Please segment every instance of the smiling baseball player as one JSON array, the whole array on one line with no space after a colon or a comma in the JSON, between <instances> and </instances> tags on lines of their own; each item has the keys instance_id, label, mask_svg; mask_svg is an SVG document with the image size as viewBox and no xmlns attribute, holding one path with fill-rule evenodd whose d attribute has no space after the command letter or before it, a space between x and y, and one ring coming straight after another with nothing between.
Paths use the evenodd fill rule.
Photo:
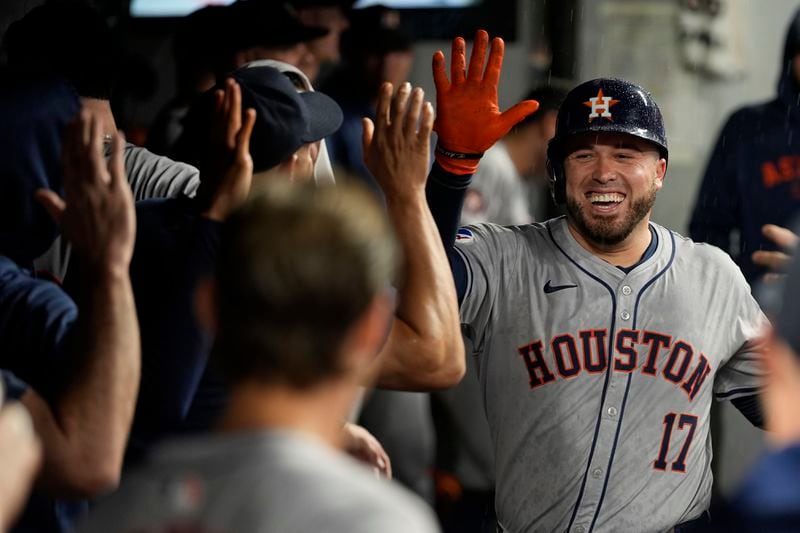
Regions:
<instances>
[{"instance_id":1,"label":"smiling baseball player","mask_svg":"<svg viewBox=\"0 0 800 533\"><path fill-rule=\"evenodd\" d=\"M553 198L566 206L567 215L540 224L506 227L488 224L456 229L463 193L484 151L522 117L536 109L535 102L523 102L502 114L497 107L497 89L503 52L503 41L495 39L484 71L488 34L478 32L468 69L463 38L454 40L449 80L441 51L434 56L434 78L437 89L437 158L428 181L428 200L449 254L459 297L467 353L477 358L483 395L496 453L498 523L505 531L687 531L707 524L712 481L709 412L712 399L731 399L755 424L761 424L755 398L761 383L757 346L766 321L738 268L722 251L687 239L650 221L651 211L667 170L668 148L661 113L650 95L638 85L618 79L595 79L571 90L559 111L556 134L548 149Z\"/></svg>"}]
</instances>

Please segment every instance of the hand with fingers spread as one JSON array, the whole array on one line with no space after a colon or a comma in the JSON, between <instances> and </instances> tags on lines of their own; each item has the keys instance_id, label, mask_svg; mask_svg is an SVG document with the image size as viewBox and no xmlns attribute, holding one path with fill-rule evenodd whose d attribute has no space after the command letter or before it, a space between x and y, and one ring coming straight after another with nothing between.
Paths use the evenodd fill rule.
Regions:
<instances>
[{"instance_id":1,"label":"hand with fingers spread","mask_svg":"<svg viewBox=\"0 0 800 533\"><path fill-rule=\"evenodd\" d=\"M209 201L208 208L202 215L217 221L224 221L228 215L247 199L251 187L253 172L253 163L249 147L250 138L256 118L254 108L247 109L242 119L241 88L233 79L227 79L225 85L225 89L215 91L215 115L207 161L203 166L205 172L210 172L218 184Z\"/></svg>"},{"instance_id":2,"label":"hand with fingers spread","mask_svg":"<svg viewBox=\"0 0 800 533\"><path fill-rule=\"evenodd\" d=\"M80 308L77 319L68 326L74 333L74 342L62 344L64 337L53 342L53 349L62 351L73 364L80 362L78 379L64 382L57 409L53 409L32 389L20 399L30 412L44 448L43 486L54 493L75 496L95 496L116 486L119 480L126 445L130 431L141 373L140 333L129 273L135 238L136 226L133 196L126 177L123 161L124 140L119 133L114 134L108 162L103 155L103 133L98 118L83 109L66 130L62 147L64 199L50 189L37 189L36 198L62 227L63 234L71 243L83 266L73 274L85 277L78 284Z\"/></svg>"},{"instance_id":3,"label":"hand with fingers spread","mask_svg":"<svg viewBox=\"0 0 800 533\"><path fill-rule=\"evenodd\" d=\"M461 336L457 301L449 265L441 239L427 202L426 187L430 156L430 138L434 120L432 104L425 101L421 88L412 89L408 83L401 84L393 98L391 83L385 83L380 87L375 122L364 118L363 146L364 161L385 194L387 211L403 250L405 260L394 321L387 341L377 361L378 380L382 387L418 390L427 390L452 386L463 374L465 366L463 342Z\"/></svg>"},{"instance_id":4,"label":"hand with fingers spread","mask_svg":"<svg viewBox=\"0 0 800 533\"><path fill-rule=\"evenodd\" d=\"M501 112L498 105L498 87L504 52L504 41L498 37L493 38L485 71L484 66L489 39L488 33L480 29L476 34L468 71L466 65L465 41L460 36L453 41L449 82L446 75L444 54L438 50L433 57L433 75L437 93L437 116L434 127L439 137L435 155L438 163L447 171L457 175L474 174L483 153L507 133L513 126L538 109L538 102L532 100L520 102L505 112Z\"/></svg>"},{"instance_id":5,"label":"hand with fingers spread","mask_svg":"<svg viewBox=\"0 0 800 533\"><path fill-rule=\"evenodd\" d=\"M780 278L788 265L800 241L800 237L787 228L782 227L772 224L767 224L762 227L762 234L784 251L757 251L752 254L752 261L757 265L769 268L772 271L764 276L764 280L768 282L773 281Z\"/></svg>"},{"instance_id":6,"label":"hand with fingers spread","mask_svg":"<svg viewBox=\"0 0 800 533\"><path fill-rule=\"evenodd\" d=\"M135 232L135 216L132 194L127 182L123 161L124 140L119 132L113 136L110 159L106 162L103 153L103 136L98 119L83 109L78 117L68 126L63 146L64 184L65 199L60 198L53 190L39 189L36 193L37 199L55 220L61 224L65 236L82 257L90 271L114 271L127 272L132 254Z\"/></svg>"},{"instance_id":7,"label":"hand with fingers spread","mask_svg":"<svg viewBox=\"0 0 800 533\"><path fill-rule=\"evenodd\" d=\"M410 84L406 82L397 91L396 95L392 98L392 86L389 82L382 85L378 98L376 119L374 124L369 118L363 119L363 149L365 163L380 185L388 199L399 198L410 193L424 194L424 189L427 177L430 153L430 136L433 125L433 108L429 102L424 102L424 91L420 88L415 88L412 92Z\"/></svg>"}]
</instances>

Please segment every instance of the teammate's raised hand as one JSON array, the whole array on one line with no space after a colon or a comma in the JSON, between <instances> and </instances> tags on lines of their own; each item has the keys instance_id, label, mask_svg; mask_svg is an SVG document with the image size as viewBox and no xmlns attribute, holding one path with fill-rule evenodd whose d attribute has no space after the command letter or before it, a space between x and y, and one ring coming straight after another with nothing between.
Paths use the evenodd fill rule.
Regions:
<instances>
[{"instance_id":1,"label":"teammate's raised hand","mask_svg":"<svg viewBox=\"0 0 800 533\"><path fill-rule=\"evenodd\" d=\"M253 163L249 147L250 138L255 122L255 109L247 109L242 120L241 87L232 79L227 79L224 90L215 90L215 116L208 156L210 161L203 167L220 176L221 181L212 197L207 211L203 215L214 220L223 221L227 216L247 199L253 179Z\"/></svg>"},{"instance_id":2,"label":"teammate's raised hand","mask_svg":"<svg viewBox=\"0 0 800 533\"><path fill-rule=\"evenodd\" d=\"M93 271L112 269L127 272L132 254L135 235L135 214L132 194L127 181L123 161L124 140L119 132L113 135L111 154L106 163L103 153L103 136L98 119L83 109L78 116L67 128L63 147L64 183L65 199L60 198L52 189L38 189L35 197L62 227L65 236Z\"/></svg>"},{"instance_id":3,"label":"teammate's raised hand","mask_svg":"<svg viewBox=\"0 0 800 533\"><path fill-rule=\"evenodd\" d=\"M781 278L798 246L800 238L789 229L772 224L767 224L762 227L762 234L784 251L764 251L762 250L754 252L751 257L753 262L757 265L766 267L771 271L763 277L766 282L774 281Z\"/></svg>"},{"instance_id":4,"label":"teammate's raised hand","mask_svg":"<svg viewBox=\"0 0 800 533\"><path fill-rule=\"evenodd\" d=\"M477 31L468 70L466 66L466 46L463 38L457 37L452 44L450 80L447 78L444 53L438 50L433 57L433 76L437 94L437 116L434 127L439 137L436 152L436 160L446 170L455 174L471 174L476 171L481 155L521 120L538 109L538 102L531 100L521 102L504 112L499 110L497 94L504 52L504 41L498 37L493 38L485 69L486 52L489 45L489 36L485 30Z\"/></svg>"},{"instance_id":5,"label":"teammate's raised hand","mask_svg":"<svg viewBox=\"0 0 800 533\"><path fill-rule=\"evenodd\" d=\"M385 193L387 198L396 198L409 193L424 193L430 158L430 137L433 125L433 109L430 102L424 102L424 91L418 87L412 90L410 84L406 82L401 85L393 98L391 83L385 83L381 86L377 106L376 118L374 123L368 118L363 118L363 150L365 163Z\"/></svg>"}]
</instances>

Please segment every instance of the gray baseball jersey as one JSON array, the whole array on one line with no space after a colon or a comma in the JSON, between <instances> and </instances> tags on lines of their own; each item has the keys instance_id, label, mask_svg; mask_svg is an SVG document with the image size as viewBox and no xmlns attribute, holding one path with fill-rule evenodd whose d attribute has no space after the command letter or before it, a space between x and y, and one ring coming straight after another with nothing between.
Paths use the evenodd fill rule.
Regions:
<instances>
[{"instance_id":1,"label":"gray baseball jersey","mask_svg":"<svg viewBox=\"0 0 800 533\"><path fill-rule=\"evenodd\" d=\"M657 243L653 254L627 273L589 253L574 240L563 217L540 224L512 227L481 225L460 230L456 248L467 264L469 286L460 310L468 353L478 358L482 392L496 453L498 522L508 531L664 531L681 522L698 517L708 507L712 482L709 413L712 398L729 399L755 393L762 382L756 343L767 322L736 265L719 248L695 243L653 223L650 227Z\"/></svg>"},{"instance_id":2,"label":"gray baseball jersey","mask_svg":"<svg viewBox=\"0 0 800 533\"><path fill-rule=\"evenodd\" d=\"M119 489L95 507L79 531L86 533L123 532L270 533L304 533L315 532L338 533L439 533L432 510L417 497L394 482L376 479L369 470L349 457L318 442L314 438L290 431L273 430L260 432L221 433L171 441L159 446L140 470L127 472Z\"/></svg>"}]
</instances>

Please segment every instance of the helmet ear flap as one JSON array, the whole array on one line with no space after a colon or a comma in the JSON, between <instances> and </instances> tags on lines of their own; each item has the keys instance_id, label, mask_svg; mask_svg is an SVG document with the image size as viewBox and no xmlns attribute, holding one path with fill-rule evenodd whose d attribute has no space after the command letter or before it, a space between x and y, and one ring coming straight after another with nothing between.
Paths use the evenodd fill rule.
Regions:
<instances>
[{"instance_id":1,"label":"helmet ear flap","mask_svg":"<svg viewBox=\"0 0 800 533\"><path fill-rule=\"evenodd\" d=\"M552 159L548 158L546 164L549 177L549 182L551 195L556 205L562 205L566 203L566 182L563 169L563 165L559 162L554 162Z\"/></svg>"}]
</instances>

